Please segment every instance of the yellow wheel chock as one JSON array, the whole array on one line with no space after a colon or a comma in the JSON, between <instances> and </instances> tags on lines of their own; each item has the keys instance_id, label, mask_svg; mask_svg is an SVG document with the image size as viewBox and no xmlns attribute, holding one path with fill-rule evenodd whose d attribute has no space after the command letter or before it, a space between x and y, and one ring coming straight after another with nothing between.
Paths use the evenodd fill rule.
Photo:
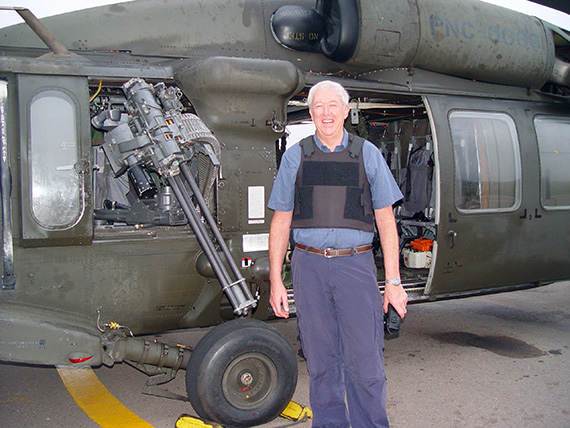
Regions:
<instances>
[{"instance_id":1,"label":"yellow wheel chock","mask_svg":"<svg viewBox=\"0 0 570 428\"><path fill-rule=\"evenodd\" d=\"M309 407L303 406L291 400L287 406L280 415L280 416L289 420L297 422L313 417L312 412ZM204 421L190 415L182 414L176 422L175 428L225 428L214 422Z\"/></svg>"},{"instance_id":2,"label":"yellow wheel chock","mask_svg":"<svg viewBox=\"0 0 570 428\"><path fill-rule=\"evenodd\" d=\"M177 428L223 428L222 426L216 423L210 422L206 422L195 417L186 414L182 414L177 420L175 426Z\"/></svg>"},{"instance_id":3,"label":"yellow wheel chock","mask_svg":"<svg viewBox=\"0 0 570 428\"><path fill-rule=\"evenodd\" d=\"M288 419L292 421L298 421L309 418L312 418L313 415L311 409L308 407L303 406L291 400L288 405L280 415L282 417Z\"/></svg>"}]
</instances>

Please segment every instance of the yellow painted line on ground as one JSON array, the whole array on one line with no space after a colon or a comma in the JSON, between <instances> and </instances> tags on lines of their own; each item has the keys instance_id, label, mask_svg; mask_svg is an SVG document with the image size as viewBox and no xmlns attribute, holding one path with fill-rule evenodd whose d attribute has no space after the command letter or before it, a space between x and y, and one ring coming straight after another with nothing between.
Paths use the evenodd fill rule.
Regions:
<instances>
[{"instance_id":1,"label":"yellow painted line on ground","mask_svg":"<svg viewBox=\"0 0 570 428\"><path fill-rule=\"evenodd\" d=\"M65 386L79 407L96 423L103 428L152 428L154 427L142 419L126 407L108 391L105 387L99 380L91 368L83 368L79 369L63 368L58 367L57 370Z\"/></svg>"}]
</instances>

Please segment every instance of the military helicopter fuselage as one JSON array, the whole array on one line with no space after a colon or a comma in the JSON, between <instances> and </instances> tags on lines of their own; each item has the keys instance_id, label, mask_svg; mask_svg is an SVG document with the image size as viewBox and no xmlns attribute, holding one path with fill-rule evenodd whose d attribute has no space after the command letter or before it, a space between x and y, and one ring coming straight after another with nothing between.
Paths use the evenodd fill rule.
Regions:
<instances>
[{"instance_id":1,"label":"military helicopter fuselage","mask_svg":"<svg viewBox=\"0 0 570 428\"><path fill-rule=\"evenodd\" d=\"M289 132L286 127L309 119L305 90L324 78L341 82L351 94L351 113L346 127L373 142L382 151L405 197L395 208L400 234L402 279L412 301L417 302L532 287L570 278L570 241L566 233L570 219L570 35L538 19L475 0L412 0L404 2L361 0L306 1L264 0L237 2L194 0L155 1L139 0L42 19L41 23L25 9L14 8L28 23L0 30L2 268L0 360L47 365L97 366L126 360L147 372L158 383L174 378L179 368L187 368L188 395L197 413L212 420L245 426L262 423L278 415L292 395L296 380L296 362L283 339L257 320L270 319L268 241L271 212L265 207ZM223 374L234 355L242 353L267 365L271 389L241 397L242 385L234 383L238 397L219 403L208 390L226 391ZM136 339L136 335L179 329L221 325L196 351ZM219 386L206 385L202 374L208 371L220 372ZM231 342L226 360L211 361L212 352ZM258 338L256 351L241 346L240 336ZM255 418L248 416L252 399L261 410ZM382 267L379 262L379 287L383 287ZM262 349L264 340L272 343L267 352Z\"/></svg>"}]
</instances>

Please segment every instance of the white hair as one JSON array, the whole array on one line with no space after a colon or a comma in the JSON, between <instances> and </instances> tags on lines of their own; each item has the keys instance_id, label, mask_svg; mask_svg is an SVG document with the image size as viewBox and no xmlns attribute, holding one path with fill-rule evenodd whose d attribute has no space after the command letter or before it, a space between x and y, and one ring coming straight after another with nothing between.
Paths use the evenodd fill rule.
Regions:
<instances>
[{"instance_id":1,"label":"white hair","mask_svg":"<svg viewBox=\"0 0 570 428\"><path fill-rule=\"evenodd\" d=\"M318 83L311 88L308 94L307 102L308 100L309 109L313 108L312 107L312 102L315 94L318 90L323 89L330 89L336 92L341 99L343 108L347 106L349 102L349 95L342 85L336 82L330 80L326 80Z\"/></svg>"}]
</instances>

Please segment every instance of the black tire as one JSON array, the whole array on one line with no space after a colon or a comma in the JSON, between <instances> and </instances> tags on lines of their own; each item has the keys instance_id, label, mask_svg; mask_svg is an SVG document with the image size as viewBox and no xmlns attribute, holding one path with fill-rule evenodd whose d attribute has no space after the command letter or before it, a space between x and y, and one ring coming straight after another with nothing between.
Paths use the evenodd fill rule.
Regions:
<instances>
[{"instance_id":1,"label":"black tire","mask_svg":"<svg viewBox=\"0 0 570 428\"><path fill-rule=\"evenodd\" d=\"M280 333L263 322L250 319L236 319L215 327L202 338L193 351L187 368L186 379L187 392L191 404L200 417L232 427L245 427L263 424L276 418L285 408L291 399L296 387L298 371L296 358L290 345Z\"/></svg>"}]
</instances>

